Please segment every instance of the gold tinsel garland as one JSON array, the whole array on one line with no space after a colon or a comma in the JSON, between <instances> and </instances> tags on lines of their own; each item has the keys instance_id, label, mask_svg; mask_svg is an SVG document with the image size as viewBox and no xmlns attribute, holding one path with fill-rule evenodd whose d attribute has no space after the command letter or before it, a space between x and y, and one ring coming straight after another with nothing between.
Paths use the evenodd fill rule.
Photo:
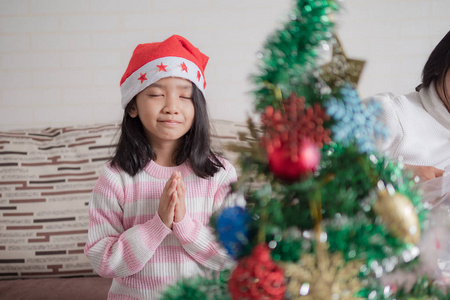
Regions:
<instances>
[{"instance_id":1,"label":"gold tinsel garland","mask_svg":"<svg viewBox=\"0 0 450 300\"><path fill-rule=\"evenodd\" d=\"M354 261L346 262L340 253L330 254L325 245L319 242L315 254L304 254L301 258L298 263L279 263L284 270L285 277L287 281L286 299L301 300L316 300L343 299L348 300L363 299L354 295L362 288L362 284L359 279L358 275L362 262L358 261Z\"/></svg>"}]
</instances>

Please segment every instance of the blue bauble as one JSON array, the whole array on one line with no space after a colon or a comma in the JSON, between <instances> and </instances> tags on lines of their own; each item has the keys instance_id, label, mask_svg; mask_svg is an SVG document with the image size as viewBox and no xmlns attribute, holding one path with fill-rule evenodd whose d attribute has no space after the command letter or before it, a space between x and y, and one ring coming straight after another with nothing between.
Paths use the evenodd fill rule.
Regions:
<instances>
[{"instance_id":1,"label":"blue bauble","mask_svg":"<svg viewBox=\"0 0 450 300\"><path fill-rule=\"evenodd\" d=\"M238 206L226 208L221 212L216 222L216 230L217 230L219 239L231 257L237 259L242 251L244 246L248 244L249 227L251 222L251 216L245 208Z\"/></svg>"}]
</instances>

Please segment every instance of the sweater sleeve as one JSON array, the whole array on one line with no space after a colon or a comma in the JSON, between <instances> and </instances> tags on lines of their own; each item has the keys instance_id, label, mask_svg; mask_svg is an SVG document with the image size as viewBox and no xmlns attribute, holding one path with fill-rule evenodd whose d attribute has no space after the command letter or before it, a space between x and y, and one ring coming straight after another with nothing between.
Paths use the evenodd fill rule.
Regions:
<instances>
[{"instance_id":1,"label":"sweater sleeve","mask_svg":"<svg viewBox=\"0 0 450 300\"><path fill-rule=\"evenodd\" d=\"M157 213L149 220L142 224L136 225L125 230L124 225L124 216L122 208L122 204L125 198L124 187L119 174L108 165L99 178L92 194L89 206L89 222L88 239L85 248L85 253L90 261L94 269L100 276L109 278L130 276L140 271L151 258L162 241L171 231L162 221Z\"/></svg>"},{"instance_id":2,"label":"sweater sleeve","mask_svg":"<svg viewBox=\"0 0 450 300\"><path fill-rule=\"evenodd\" d=\"M186 251L199 263L204 266L213 270L221 270L225 268L230 267L233 263L232 259L228 256L225 249L223 249L217 241L209 226L205 226L200 222L191 218L187 213L184 218L179 223L173 222L173 231ZM234 167L227 163L226 168L226 174L222 179L214 197L213 212L215 212L222 204L230 189L230 184L237 181L237 176Z\"/></svg>"},{"instance_id":3,"label":"sweater sleeve","mask_svg":"<svg viewBox=\"0 0 450 300\"><path fill-rule=\"evenodd\" d=\"M399 112L394 102L395 96L390 93L384 93L373 96L374 101L376 101L380 104L382 109L382 113L379 119L385 124L387 131L387 137L383 138L378 136L375 141L377 148L380 152L385 154L393 158L397 158L398 149L402 141L404 136L404 132L398 114Z\"/></svg>"}]
</instances>

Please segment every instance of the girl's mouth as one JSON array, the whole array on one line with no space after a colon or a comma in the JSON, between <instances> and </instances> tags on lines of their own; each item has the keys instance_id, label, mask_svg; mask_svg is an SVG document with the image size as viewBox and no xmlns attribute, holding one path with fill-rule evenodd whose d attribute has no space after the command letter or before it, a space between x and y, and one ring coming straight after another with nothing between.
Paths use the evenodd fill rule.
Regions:
<instances>
[{"instance_id":1,"label":"girl's mouth","mask_svg":"<svg viewBox=\"0 0 450 300\"><path fill-rule=\"evenodd\" d=\"M181 124L182 123L178 121L168 120L166 121L158 121L166 125L173 126Z\"/></svg>"}]
</instances>

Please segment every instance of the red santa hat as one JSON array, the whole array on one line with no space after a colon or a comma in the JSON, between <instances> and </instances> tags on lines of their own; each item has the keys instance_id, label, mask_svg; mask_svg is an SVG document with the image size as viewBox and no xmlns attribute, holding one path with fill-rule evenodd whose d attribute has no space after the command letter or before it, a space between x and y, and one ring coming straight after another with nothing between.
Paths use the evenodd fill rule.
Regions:
<instances>
[{"instance_id":1,"label":"red santa hat","mask_svg":"<svg viewBox=\"0 0 450 300\"><path fill-rule=\"evenodd\" d=\"M163 78L170 77L178 77L190 80L204 93L206 86L204 71L209 58L201 52L186 39L178 35L174 35L162 42L139 44L134 51L127 68L120 82L122 98L121 103L124 110L128 103L140 92L152 84Z\"/></svg>"}]
</instances>

